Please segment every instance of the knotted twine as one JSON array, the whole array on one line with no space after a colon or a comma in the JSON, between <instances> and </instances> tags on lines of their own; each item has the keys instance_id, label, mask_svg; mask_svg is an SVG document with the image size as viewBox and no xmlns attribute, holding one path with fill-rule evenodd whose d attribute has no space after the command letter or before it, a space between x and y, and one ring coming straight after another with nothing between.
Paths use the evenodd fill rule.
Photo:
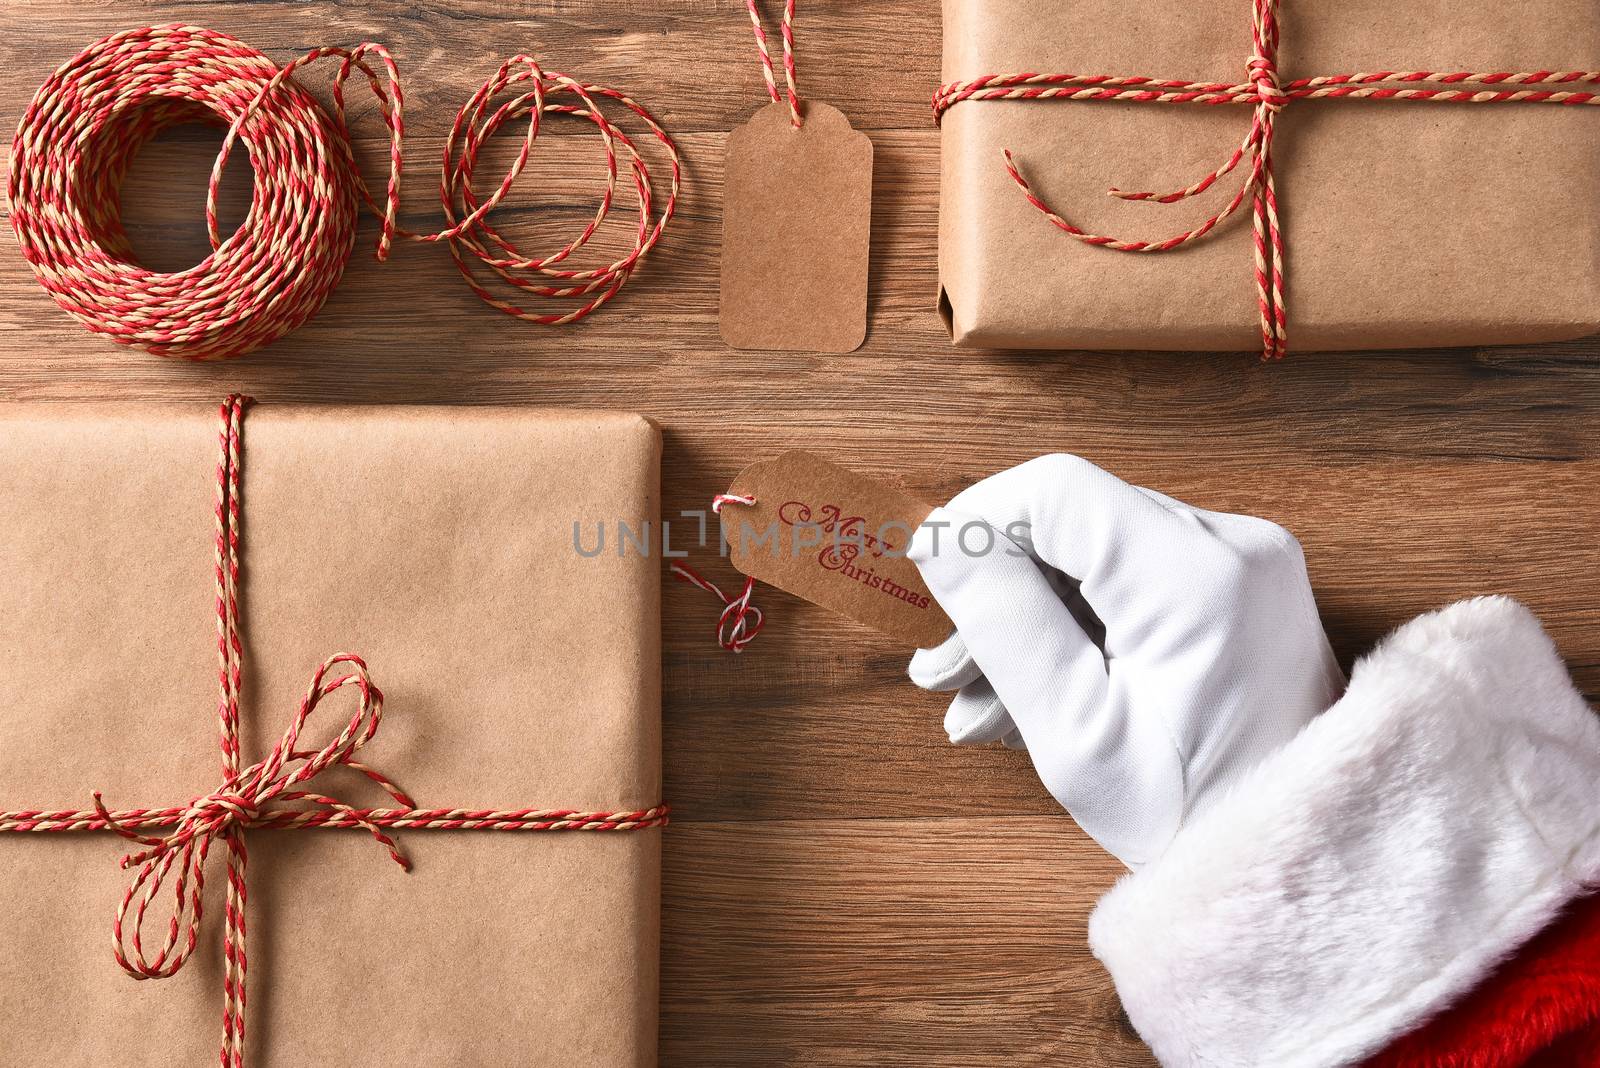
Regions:
<instances>
[{"instance_id":1,"label":"knotted twine","mask_svg":"<svg viewBox=\"0 0 1600 1068\"><path fill-rule=\"evenodd\" d=\"M221 405L216 516L215 565L220 696L217 712L224 779L217 789L182 806L108 811L98 791L88 811L0 810L0 833L113 832L145 847L122 858L122 868L138 868L112 921L115 961L136 980L174 976L196 950L203 911L206 858L217 841L227 846L221 1068L243 1068L245 1044L246 977L247 829L364 829L408 872L409 860L385 830L630 831L666 825L668 806L618 812L553 809L477 810L454 808L422 809L380 772L354 758L379 731L384 699L360 656L341 652L320 664L287 730L266 759L242 769L239 730L243 671L239 600L241 426L250 398L233 394ZM400 808L359 809L310 787L311 781L335 765L350 768L379 785ZM302 730L322 701L346 688L355 691L358 707L338 736L318 750L302 749ZM143 940L148 910L169 878L173 904L159 948L150 953ZM138 833L148 828L171 828L161 838Z\"/></svg>"},{"instance_id":2,"label":"knotted twine","mask_svg":"<svg viewBox=\"0 0 1600 1068\"><path fill-rule=\"evenodd\" d=\"M467 285L488 305L528 322L556 326L584 318L612 299L659 240L676 207L681 172L676 145L648 111L622 92L545 70L529 55L514 55L478 89L458 113L444 148L440 198L446 226L433 233L412 233L398 226L405 105L397 67L385 45L368 42L351 49L320 47L280 68L258 50L215 30L172 24L130 30L101 39L58 69L37 91L15 134L9 184L12 226L35 275L60 306L93 332L167 356L209 360L242 354L278 338L317 312L337 284L353 249L362 204L380 219L376 258L386 261L396 238L446 244ZM137 264L120 219L119 189L134 157L162 129L201 118L228 127L209 180L205 212L211 254L188 270L163 274ZM605 151L604 188L597 212L576 237L548 256L526 256L488 221L524 170L546 115L577 117L595 125ZM355 159L344 96L346 83L356 70L366 78L389 136L389 176L382 206L373 197ZM574 269L564 264L590 241L613 207L621 154L638 204L631 249L598 269ZM244 144L255 176L251 206L238 231L223 240L217 218L218 185L234 145ZM480 151L503 125L525 117L528 124L516 159L493 193L481 198L472 185ZM649 169L630 136L604 114L602 101L630 111L665 149L671 170L668 196L658 211ZM296 72L325 58L337 58L330 115L292 78ZM522 293L576 306L534 312L512 300ZM500 279L509 295L497 295L474 273L481 267Z\"/></svg>"},{"instance_id":3,"label":"knotted twine","mask_svg":"<svg viewBox=\"0 0 1600 1068\"><path fill-rule=\"evenodd\" d=\"M740 653L757 637L765 623L765 614L752 603L755 579L747 575L740 595L730 596L714 583L682 561L674 561L670 568L672 574L679 579L715 596L724 606L719 615L716 636L717 644L727 652ZM712 513L719 516L726 504L752 505L756 503L753 497L725 493L716 495L712 502Z\"/></svg>"},{"instance_id":4,"label":"knotted twine","mask_svg":"<svg viewBox=\"0 0 1600 1068\"><path fill-rule=\"evenodd\" d=\"M1386 71L1318 76L1280 84L1277 68L1280 34L1278 20L1279 0L1252 0L1253 53L1246 62L1246 81L1238 84L1100 75L1025 73L987 76L942 85L932 98L936 121L952 106L967 100L1025 100L1124 101L1145 103L1246 104L1254 107L1250 131L1226 162L1189 186L1169 193L1110 189L1110 195L1127 200L1171 204L1199 195L1248 159L1249 165L1244 182L1224 208L1193 228L1160 240L1136 241L1083 232L1050 208L1023 177L1009 148L1004 154L1006 170L1032 205L1060 230L1081 243L1132 253L1164 253L1207 238L1249 199L1254 227L1254 267L1265 361L1281 359L1288 351L1284 275L1285 242L1279 221L1271 146L1278 117L1291 101L1325 99L1432 101L1450 103L1542 103L1585 106L1600 103L1600 92L1529 87L1600 84L1600 71L1466 72Z\"/></svg>"}]
</instances>

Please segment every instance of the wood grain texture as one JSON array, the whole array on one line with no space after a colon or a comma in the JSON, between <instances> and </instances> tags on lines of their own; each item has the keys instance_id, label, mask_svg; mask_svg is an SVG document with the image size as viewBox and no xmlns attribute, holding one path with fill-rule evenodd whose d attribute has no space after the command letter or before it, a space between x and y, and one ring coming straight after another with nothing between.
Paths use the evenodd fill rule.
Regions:
<instances>
[{"instance_id":1,"label":"wood grain texture","mask_svg":"<svg viewBox=\"0 0 1600 1068\"><path fill-rule=\"evenodd\" d=\"M706 1065L924 1065L933 1068L968 1068L974 1064L1144 1066L1150 1057L1126 1025L1108 977L1083 951L1087 908L1115 879L1119 866L1071 826L1056 818L947 819L697 823L674 834L664 862L667 882L717 922L709 926L687 909L667 911L663 936L675 950L662 961L665 1005L694 1004L695 1015L667 1013L661 1038L667 1063ZM707 1044L706 1031L742 1037L738 1043Z\"/></svg>"},{"instance_id":2,"label":"wood grain texture","mask_svg":"<svg viewBox=\"0 0 1600 1068\"><path fill-rule=\"evenodd\" d=\"M1333 641L1347 664L1396 622L1455 597L1491 591L1517 593L1544 616L1586 693L1600 696L1600 341L1521 349L1297 356L1267 368L1248 355L955 351L934 314L938 143L926 105L938 75L937 4L930 0L819 0L801 6L797 30L801 91L840 105L877 148L868 344L852 356L733 353L720 342L716 321L721 155L726 134L765 100L745 17L735 0L406 3L41 3L0 3L0 120L13 124L47 72L97 35L134 25L180 19L229 31L283 59L319 43L390 42L408 81L408 223L434 225L437 151L457 107L504 56L526 50L557 69L632 92L679 136L689 165L682 209L660 248L618 301L582 325L553 331L518 323L479 306L438 248L404 247L390 264L372 262L370 224L339 290L315 321L271 348L228 366L175 365L89 337L44 296L7 236L0 246L0 399L118 397L203 399L241 388L268 400L479 403L636 408L666 430L665 515L700 508L749 459L803 444L934 500L1043 451L1073 451L1200 505L1267 514L1300 534ZM761 592L772 623L749 653L733 658L713 646L714 608L702 593L671 583L665 597L667 790L679 819L666 838L662 1049L666 1065L1145 1065L1150 1059L1121 1023L1107 979L1084 947L1085 916L1115 869L1055 808L1021 754L945 744L939 700L904 683L904 655L850 624L770 589ZM179 267L205 254L199 215L214 134L188 129L149 150L122 197L136 246L150 262ZM505 215L507 230L533 247L556 248L591 211L600 173L593 143L554 129ZM227 199L237 219L248 194L245 173L234 174ZM361 110L362 154L379 149L374 116ZM715 580L731 577L709 548L691 554ZM673 543L692 541L696 520L682 517Z\"/></svg>"}]
</instances>

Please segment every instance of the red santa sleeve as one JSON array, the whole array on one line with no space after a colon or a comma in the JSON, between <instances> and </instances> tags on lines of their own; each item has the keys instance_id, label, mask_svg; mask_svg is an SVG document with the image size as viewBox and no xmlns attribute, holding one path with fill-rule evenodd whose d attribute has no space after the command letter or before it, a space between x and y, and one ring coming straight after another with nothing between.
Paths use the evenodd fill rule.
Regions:
<instances>
[{"instance_id":1,"label":"red santa sleeve","mask_svg":"<svg viewBox=\"0 0 1600 1068\"><path fill-rule=\"evenodd\" d=\"M1587 896L1576 901L1561 917L1535 937L1463 999L1432 1020L1397 1041L1367 1063L1363 1068L1600 1068L1600 896Z\"/></svg>"},{"instance_id":2,"label":"red santa sleeve","mask_svg":"<svg viewBox=\"0 0 1600 1068\"><path fill-rule=\"evenodd\" d=\"M1482 598L1426 615L1397 630L1356 667L1344 698L1185 823L1164 855L1120 881L1098 905L1090 923L1091 946L1110 971L1131 1021L1166 1068L1343 1068L1371 1062L1388 1068L1523 1068L1529 1049L1562 1057L1561 1043L1584 1045L1595 1018L1596 905L1586 896L1600 881L1600 719L1578 693L1549 638L1526 608L1506 598ZM1547 1065L1572 1068L1586 1061L1558 1060Z\"/></svg>"}]
</instances>

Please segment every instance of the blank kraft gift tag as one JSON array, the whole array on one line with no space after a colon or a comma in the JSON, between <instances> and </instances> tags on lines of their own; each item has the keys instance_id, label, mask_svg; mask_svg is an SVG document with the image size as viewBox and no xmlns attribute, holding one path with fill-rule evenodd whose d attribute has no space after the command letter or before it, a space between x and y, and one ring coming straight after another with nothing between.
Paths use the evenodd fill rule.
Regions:
<instances>
[{"instance_id":1,"label":"blank kraft gift tag","mask_svg":"<svg viewBox=\"0 0 1600 1068\"><path fill-rule=\"evenodd\" d=\"M810 100L804 105L803 124L796 128L786 103L770 103L730 135L726 159L721 277L721 333L731 347L842 353L856 350L866 338L873 148L869 137L853 129L842 111Z\"/></svg>"},{"instance_id":2,"label":"blank kraft gift tag","mask_svg":"<svg viewBox=\"0 0 1600 1068\"><path fill-rule=\"evenodd\" d=\"M796 450L748 466L735 479L728 494L754 499L755 504L728 503L721 510L722 529L733 565L743 573L861 622L895 639L923 648L943 642L955 628L930 593L915 564L904 556L913 533L933 508L889 485L852 472L804 451Z\"/></svg>"}]
</instances>

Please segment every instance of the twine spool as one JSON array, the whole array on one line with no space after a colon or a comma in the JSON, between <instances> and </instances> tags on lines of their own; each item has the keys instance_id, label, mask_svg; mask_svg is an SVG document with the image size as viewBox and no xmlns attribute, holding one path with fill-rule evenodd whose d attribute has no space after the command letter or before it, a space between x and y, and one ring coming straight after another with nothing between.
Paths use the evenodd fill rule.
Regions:
<instances>
[{"instance_id":1,"label":"twine spool","mask_svg":"<svg viewBox=\"0 0 1600 1068\"><path fill-rule=\"evenodd\" d=\"M58 69L39 89L16 130L9 183L12 224L26 260L57 303L92 331L164 356L203 360L238 356L277 339L316 313L338 282L354 246L362 204L380 219L376 258L386 259L396 237L446 243L467 284L491 307L532 322L554 326L584 318L615 296L660 237L674 211L680 182L679 158L673 141L644 108L620 92L546 71L525 54L508 59L459 111L445 149L440 193L446 227L438 232L412 235L397 226L404 129L402 93L397 68L384 45L316 49L280 69L260 51L217 31L176 24L130 30L101 39ZM137 263L120 219L119 189L134 157L160 130L200 117L228 128L208 186L206 217L212 252L196 266L175 273L154 272ZM546 115L574 116L594 124L605 150L605 188L594 219L560 249L543 257L524 255L487 221L525 168ZM374 94L390 143L390 169L383 203L373 198L356 163L345 109L344 84L358 70ZM580 271L564 264L592 238L613 207L621 156L639 208L630 251L604 266ZM237 143L247 150L255 177L251 203L240 229L223 239L216 220L217 189L226 161ZM503 125L519 119L527 123L518 157L493 193L481 199L471 185L480 150ZM658 211L648 167L630 137L602 112L602 100L633 114L665 149L671 169L668 195ZM338 59L329 112L291 78L295 70L325 58ZM523 294L573 306L535 312L513 301ZM499 278L499 294L487 288L479 270Z\"/></svg>"}]
</instances>

